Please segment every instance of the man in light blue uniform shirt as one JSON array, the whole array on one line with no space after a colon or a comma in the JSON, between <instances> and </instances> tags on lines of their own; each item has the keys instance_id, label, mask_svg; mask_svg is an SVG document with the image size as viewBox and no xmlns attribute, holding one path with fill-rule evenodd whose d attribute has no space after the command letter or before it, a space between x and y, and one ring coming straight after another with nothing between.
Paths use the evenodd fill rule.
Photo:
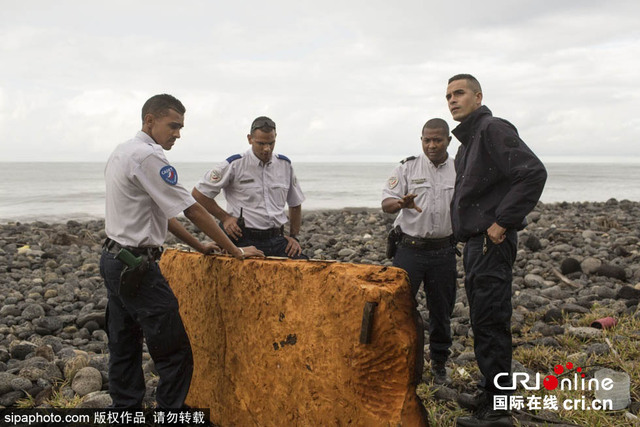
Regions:
<instances>
[{"instance_id":1,"label":"man in light blue uniform shirt","mask_svg":"<svg viewBox=\"0 0 640 427\"><path fill-rule=\"evenodd\" d=\"M105 282L108 298L106 314L109 354L109 390L113 408L141 408L146 389L142 367L143 336L159 375L156 397L157 408L182 408L189 389L193 368L193 362L190 342L181 319L176 298L157 264L168 231L198 251L207 254L218 247L214 244L201 242L187 231L175 217L181 212L230 254L239 259L249 256L262 256L262 252L253 247L240 248L234 245L205 210L178 181L178 173L164 155L164 150L170 150L180 136L186 110L179 100L170 95L162 94L151 97L142 108L142 128L132 139L117 146L109 158L105 169L106 199L105 233L108 237L104 243L100 263L100 272Z\"/></svg>"},{"instance_id":2,"label":"man in light blue uniform shirt","mask_svg":"<svg viewBox=\"0 0 640 427\"><path fill-rule=\"evenodd\" d=\"M382 210L388 213L399 213L394 222L393 240L398 245L392 264L407 271L414 298L423 282L429 314L429 328L431 369L435 383L443 384L449 382L445 366L452 342L450 319L455 302L457 273L456 268L456 253L451 227L450 206L456 177L453 159L448 156L447 148L451 140L447 123L441 119L431 119L424 125L421 138L423 153L405 159L393 172L383 190ZM422 328L420 324L417 331L422 334ZM420 349L420 363L422 359L422 349Z\"/></svg>"},{"instance_id":3,"label":"man in light blue uniform shirt","mask_svg":"<svg viewBox=\"0 0 640 427\"><path fill-rule=\"evenodd\" d=\"M302 215L302 203L305 199L289 159L281 154L273 154L276 138L276 125L270 118L262 116L254 120L247 138L251 148L244 153L231 156L208 172L192 191L194 198L222 223L223 229L239 245L251 245L263 251L265 255L295 258L305 258L297 236L300 230ZM227 210L222 209L214 199L223 190L227 205ZM289 221L289 235L284 235L284 225ZM287 204L289 208L289 218L285 210Z\"/></svg>"}]
</instances>

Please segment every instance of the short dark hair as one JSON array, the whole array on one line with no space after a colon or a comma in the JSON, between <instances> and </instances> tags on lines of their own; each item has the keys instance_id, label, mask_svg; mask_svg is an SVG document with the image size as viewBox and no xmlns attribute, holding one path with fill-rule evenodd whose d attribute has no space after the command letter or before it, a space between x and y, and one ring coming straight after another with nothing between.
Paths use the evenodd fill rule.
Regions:
<instances>
[{"instance_id":1,"label":"short dark hair","mask_svg":"<svg viewBox=\"0 0 640 427\"><path fill-rule=\"evenodd\" d=\"M481 86L479 82L475 77L470 74L457 74L449 79L448 82L449 84L454 81L459 80L466 80L470 89L475 93L481 93L482 91Z\"/></svg>"},{"instance_id":2,"label":"short dark hair","mask_svg":"<svg viewBox=\"0 0 640 427\"><path fill-rule=\"evenodd\" d=\"M156 117L161 117L167 115L169 110L172 109L183 115L186 111L185 107L178 99L171 95L167 94L159 94L148 99L142 107L142 118L143 122L146 114L151 114Z\"/></svg>"},{"instance_id":3,"label":"short dark hair","mask_svg":"<svg viewBox=\"0 0 640 427\"><path fill-rule=\"evenodd\" d=\"M448 123L444 120L440 118L434 118L429 120L424 124L424 125L422 129L422 133L424 133L425 129L429 128L432 129L442 129L445 131L445 135L449 137L449 128Z\"/></svg>"},{"instance_id":4,"label":"short dark hair","mask_svg":"<svg viewBox=\"0 0 640 427\"><path fill-rule=\"evenodd\" d=\"M252 123L250 130L251 135L256 130L260 130L266 133L268 133L276 129L275 122L268 117L264 116L260 116L255 119Z\"/></svg>"}]
</instances>

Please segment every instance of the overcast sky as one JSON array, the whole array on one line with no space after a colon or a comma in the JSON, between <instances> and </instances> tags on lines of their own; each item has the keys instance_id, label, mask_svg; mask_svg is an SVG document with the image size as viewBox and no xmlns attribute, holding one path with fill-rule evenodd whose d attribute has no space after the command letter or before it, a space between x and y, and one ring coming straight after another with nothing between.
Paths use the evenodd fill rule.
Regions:
<instances>
[{"instance_id":1,"label":"overcast sky","mask_svg":"<svg viewBox=\"0 0 640 427\"><path fill-rule=\"evenodd\" d=\"M447 79L458 72L475 74L483 86L484 102L495 114L514 123L527 144L544 159L571 157L640 159L640 24L640 4L637 0L435 1L191 1L30 1L0 0L0 161L105 161L115 146L134 135L141 126L140 109L145 100L157 93L170 93L182 100L187 109L182 137L167 155L171 161L218 161L249 148L245 136L254 117L268 114L278 125L277 151L299 162L318 160L361 161L395 161L420 151L420 130L427 118L442 117L455 127L444 101ZM448 151L454 154L458 144L454 140Z\"/></svg>"}]
</instances>

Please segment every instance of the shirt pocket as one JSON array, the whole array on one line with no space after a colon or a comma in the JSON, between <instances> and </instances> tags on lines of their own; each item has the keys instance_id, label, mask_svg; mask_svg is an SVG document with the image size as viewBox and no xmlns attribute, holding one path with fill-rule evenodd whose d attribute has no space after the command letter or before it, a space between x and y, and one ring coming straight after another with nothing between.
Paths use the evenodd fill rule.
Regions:
<instances>
[{"instance_id":1,"label":"shirt pocket","mask_svg":"<svg viewBox=\"0 0 640 427\"><path fill-rule=\"evenodd\" d=\"M272 201L275 206L279 208L284 208L289 188L287 185L279 184L273 184L269 189L269 194Z\"/></svg>"},{"instance_id":2,"label":"shirt pocket","mask_svg":"<svg viewBox=\"0 0 640 427\"><path fill-rule=\"evenodd\" d=\"M260 206L264 204L264 197L265 197L263 189L258 183L252 182L248 182L237 186L237 191L236 196L240 203L255 207Z\"/></svg>"},{"instance_id":3,"label":"shirt pocket","mask_svg":"<svg viewBox=\"0 0 640 427\"><path fill-rule=\"evenodd\" d=\"M409 187L409 193L416 194L415 202L417 206L421 207L423 209L429 205L433 203L433 193L432 184L428 182L417 184L411 184Z\"/></svg>"}]
</instances>

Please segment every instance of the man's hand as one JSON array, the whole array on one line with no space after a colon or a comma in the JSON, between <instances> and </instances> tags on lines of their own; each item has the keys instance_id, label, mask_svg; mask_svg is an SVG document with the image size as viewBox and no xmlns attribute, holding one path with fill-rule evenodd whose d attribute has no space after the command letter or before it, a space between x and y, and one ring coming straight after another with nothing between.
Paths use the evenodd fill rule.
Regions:
<instances>
[{"instance_id":1,"label":"man's hand","mask_svg":"<svg viewBox=\"0 0 640 427\"><path fill-rule=\"evenodd\" d=\"M241 228L237 225L238 218L229 215L229 216L224 219L223 223L223 227L226 233L231 237L237 241L242 236L242 232Z\"/></svg>"},{"instance_id":2,"label":"man's hand","mask_svg":"<svg viewBox=\"0 0 640 427\"><path fill-rule=\"evenodd\" d=\"M302 252L302 248L297 240L293 238L288 236L284 236L288 243L285 249L285 251L289 257L294 257L298 255Z\"/></svg>"},{"instance_id":3,"label":"man's hand","mask_svg":"<svg viewBox=\"0 0 640 427\"><path fill-rule=\"evenodd\" d=\"M243 247L241 248L243 252L244 253L243 258L253 257L257 257L264 258L265 254L264 256L264 252L258 249L254 246L246 246L248 247Z\"/></svg>"},{"instance_id":4,"label":"man's hand","mask_svg":"<svg viewBox=\"0 0 640 427\"><path fill-rule=\"evenodd\" d=\"M212 242L202 243L198 251L204 254L208 254L216 252L221 252L221 249L216 243Z\"/></svg>"},{"instance_id":5,"label":"man's hand","mask_svg":"<svg viewBox=\"0 0 640 427\"><path fill-rule=\"evenodd\" d=\"M418 195L411 193L404 196L400 199L397 201L400 203L400 207L403 208L410 209L414 209L418 212L422 212L421 208L415 204L415 199Z\"/></svg>"},{"instance_id":6,"label":"man's hand","mask_svg":"<svg viewBox=\"0 0 640 427\"><path fill-rule=\"evenodd\" d=\"M496 245L501 243L505 240L506 236L505 234L506 230L505 228L501 226L494 222L487 230L487 234L491 241Z\"/></svg>"}]
</instances>

